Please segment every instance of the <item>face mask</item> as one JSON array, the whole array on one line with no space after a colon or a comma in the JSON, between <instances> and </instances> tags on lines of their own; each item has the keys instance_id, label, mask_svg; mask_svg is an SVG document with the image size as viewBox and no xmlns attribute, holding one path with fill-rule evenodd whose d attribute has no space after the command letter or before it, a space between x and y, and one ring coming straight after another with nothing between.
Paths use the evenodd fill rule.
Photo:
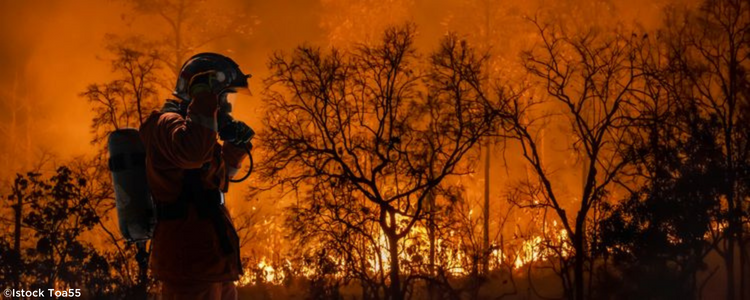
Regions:
<instances>
[{"instance_id":1,"label":"face mask","mask_svg":"<svg viewBox=\"0 0 750 300\"><path fill-rule=\"evenodd\" d=\"M233 91L222 93L219 97L219 110L217 116L217 121L220 129L229 124L233 119L231 115L232 109L233 104L236 98L236 95Z\"/></svg>"}]
</instances>

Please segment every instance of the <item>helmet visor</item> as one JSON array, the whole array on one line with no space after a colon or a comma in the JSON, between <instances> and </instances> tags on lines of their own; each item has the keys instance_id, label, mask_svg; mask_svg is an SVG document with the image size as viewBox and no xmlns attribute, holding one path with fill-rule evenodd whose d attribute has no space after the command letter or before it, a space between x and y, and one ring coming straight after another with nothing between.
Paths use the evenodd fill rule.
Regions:
<instances>
[{"instance_id":1,"label":"helmet visor","mask_svg":"<svg viewBox=\"0 0 750 300\"><path fill-rule=\"evenodd\" d=\"M244 89L242 88L247 89L248 87L248 79L252 77L252 75L248 74L244 74L238 69L234 72L232 72L228 75L230 76L229 81L227 84L227 88Z\"/></svg>"}]
</instances>

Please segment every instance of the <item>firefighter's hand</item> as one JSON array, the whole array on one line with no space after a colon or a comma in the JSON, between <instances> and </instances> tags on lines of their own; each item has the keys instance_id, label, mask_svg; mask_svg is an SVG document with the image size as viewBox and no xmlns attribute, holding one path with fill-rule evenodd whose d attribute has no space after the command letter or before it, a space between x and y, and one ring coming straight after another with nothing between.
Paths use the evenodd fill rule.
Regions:
<instances>
[{"instance_id":1,"label":"firefighter's hand","mask_svg":"<svg viewBox=\"0 0 750 300\"><path fill-rule=\"evenodd\" d=\"M219 130L219 136L221 140L231 143L237 146L244 147L252 147L250 140L254 137L255 133L248 125L241 121L234 120Z\"/></svg>"},{"instance_id":2,"label":"firefighter's hand","mask_svg":"<svg viewBox=\"0 0 750 300\"><path fill-rule=\"evenodd\" d=\"M208 92L214 95L219 95L225 88L225 84L221 82L217 72L215 71L206 71L195 75L191 78L188 86L191 98L200 93Z\"/></svg>"}]
</instances>

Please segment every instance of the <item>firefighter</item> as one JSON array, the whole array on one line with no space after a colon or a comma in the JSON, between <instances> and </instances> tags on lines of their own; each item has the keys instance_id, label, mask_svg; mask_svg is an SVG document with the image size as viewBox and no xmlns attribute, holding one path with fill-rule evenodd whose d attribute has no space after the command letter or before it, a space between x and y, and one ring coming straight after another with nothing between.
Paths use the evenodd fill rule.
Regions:
<instances>
[{"instance_id":1,"label":"firefighter","mask_svg":"<svg viewBox=\"0 0 750 300\"><path fill-rule=\"evenodd\" d=\"M237 293L234 283L243 274L239 253L239 239L228 212L224 205L224 194L227 190L229 181L237 172L251 147L250 140L255 133L246 124L230 117L231 105L227 100L228 94L247 87L247 75L242 73L236 63L229 58L215 53L203 53L192 57L182 67L174 93L177 99L167 101L161 111L154 111L141 126L140 135L146 149L146 178L152 193L157 213L157 222L152 243L150 266L152 275L162 283L161 299L237 299Z\"/></svg>"}]
</instances>

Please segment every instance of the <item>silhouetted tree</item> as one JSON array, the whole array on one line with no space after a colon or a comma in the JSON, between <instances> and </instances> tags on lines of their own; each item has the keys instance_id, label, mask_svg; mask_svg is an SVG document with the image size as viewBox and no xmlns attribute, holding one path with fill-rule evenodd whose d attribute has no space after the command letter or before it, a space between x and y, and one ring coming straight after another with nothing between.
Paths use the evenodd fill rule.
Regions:
<instances>
[{"instance_id":1,"label":"silhouetted tree","mask_svg":"<svg viewBox=\"0 0 750 300\"><path fill-rule=\"evenodd\" d=\"M380 44L360 45L348 54L334 49L328 54L311 47L300 47L289 57L275 55L269 65L273 75L267 80L266 111L260 145L266 150L258 172L259 178L285 190L300 192L298 210L314 210L315 214L291 214L292 222L301 222L295 229L321 240L327 240L327 235L356 234L350 242L362 242L371 247L385 244L387 253L377 253L367 259L377 260L383 257L380 269L386 271L388 288L385 292L388 299L403 299L407 289L401 274L405 267L402 263L403 241L424 216L427 196L438 188L445 178L471 171L461 161L468 158L472 147L499 125L498 103L490 101L480 84L485 57L476 55L466 43L452 36L444 40L439 49L431 56L426 70L419 68L417 55L413 47L413 26L387 29ZM374 226L384 238L384 243L374 239L379 235L377 231L359 235Z\"/></svg>"},{"instance_id":2,"label":"silhouetted tree","mask_svg":"<svg viewBox=\"0 0 750 300\"><path fill-rule=\"evenodd\" d=\"M48 179L44 179L40 173L30 173L17 176L14 182L12 194L6 198L10 201L24 204L22 224L29 234L26 241L32 247L25 247L18 251L12 250L7 257L20 274L17 275L19 284L13 288L45 289L63 286L82 288L82 294L94 297L100 297L106 295L117 295L127 288L127 284L121 280L128 278L125 273L110 262L112 253L96 249L91 243L85 241L84 235L93 230L99 220L96 209L84 192L87 182L84 178L78 177L67 167L61 166ZM1 278L13 278L8 274L2 274Z\"/></svg>"},{"instance_id":3,"label":"silhouetted tree","mask_svg":"<svg viewBox=\"0 0 750 300\"><path fill-rule=\"evenodd\" d=\"M542 40L541 45L523 55L525 66L532 78L531 89L537 88L544 96L539 99L528 98L524 103L517 101L513 127L514 137L521 145L522 155L531 167L533 175L524 189L530 191L525 198L515 200L525 207L548 208L559 218L573 249L573 288L565 295L571 299L584 299L585 278L584 274L589 248L586 235L587 223L593 208L606 199L608 192L629 161L623 146L627 141L629 125L633 108L629 96L630 89L639 74L635 72L630 41L617 34L598 34L593 30L576 34L567 34L558 26L546 25L534 20ZM568 148L575 153L582 166L583 186L572 203L562 197L562 182L554 182L551 175L553 171L548 160L542 158L539 132L545 128L545 124L553 121L571 132ZM566 209L574 209L574 218Z\"/></svg>"},{"instance_id":4,"label":"silhouetted tree","mask_svg":"<svg viewBox=\"0 0 750 300\"><path fill-rule=\"evenodd\" d=\"M106 139L112 131L124 128L137 128L159 104L156 97L158 96L157 73L160 67L158 60L161 55L155 50L148 50L144 52L138 49L148 46L136 45L115 45L109 49L115 57L111 60L112 70L119 77L109 82L100 84L90 84L80 96L85 97L92 105L95 115L92 121L91 130L93 137L91 143L99 147L99 151L106 151Z\"/></svg>"},{"instance_id":5,"label":"silhouetted tree","mask_svg":"<svg viewBox=\"0 0 750 300\"><path fill-rule=\"evenodd\" d=\"M683 126L678 126L673 122L664 122L656 125L658 132L649 132L646 143L633 145L639 173L645 180L645 185L631 192L629 197L617 205L604 207L607 217L601 220L601 242L596 251L606 251L619 275L608 274L610 282L604 282L599 297L613 297L625 299L686 299L697 298L699 284L696 273L706 269L703 260L717 241L711 233L721 216L720 200L722 192L721 183L724 170L724 159L720 147L716 142L716 118L705 119L693 112L681 111Z\"/></svg>"},{"instance_id":6,"label":"silhouetted tree","mask_svg":"<svg viewBox=\"0 0 750 300\"><path fill-rule=\"evenodd\" d=\"M727 299L744 299L748 297L747 284L736 284L745 281L748 263L744 238L744 224L747 220L746 208L748 196L741 184L747 181L747 173L743 164L748 161L750 146L744 124L747 115L742 112L748 104L747 86L749 81L747 71L750 66L750 34L750 5L747 1L735 0L705 0L698 10L676 17L665 32L668 34L671 50L669 54L679 68L675 69L677 75L683 77L683 82L689 89L699 113L715 118L715 124L720 130L716 131L716 141L724 154L726 171L723 175L725 218L722 222L726 224L722 246L716 249L724 259L727 282ZM738 278L735 265L740 266L740 273Z\"/></svg>"}]
</instances>

